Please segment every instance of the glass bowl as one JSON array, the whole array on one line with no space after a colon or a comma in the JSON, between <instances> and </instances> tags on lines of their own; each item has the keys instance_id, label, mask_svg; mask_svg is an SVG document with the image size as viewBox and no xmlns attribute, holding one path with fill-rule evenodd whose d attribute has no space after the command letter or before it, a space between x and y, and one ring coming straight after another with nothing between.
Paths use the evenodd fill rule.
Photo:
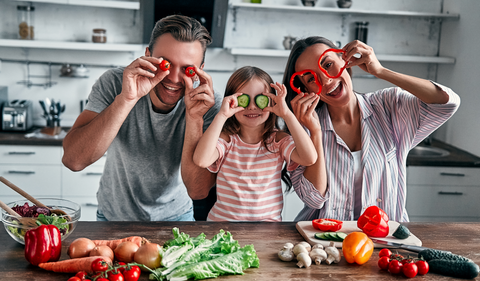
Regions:
<instances>
[{"instance_id":1,"label":"glass bowl","mask_svg":"<svg viewBox=\"0 0 480 281\"><path fill-rule=\"evenodd\" d=\"M37 200L51 209L59 209L64 211L67 215L52 215L56 216L60 219L66 219L67 221L58 225L62 236L62 240L68 237L74 230L81 215L81 208L79 204L65 199L51 198L37 198ZM36 227L36 226L28 225L23 223L16 217L11 215L2 209L2 221L7 232L14 240L25 245L24 236L27 231ZM35 205L27 199L23 199L12 202L6 204L11 208L15 206L23 206L26 202L30 206Z\"/></svg>"}]
</instances>

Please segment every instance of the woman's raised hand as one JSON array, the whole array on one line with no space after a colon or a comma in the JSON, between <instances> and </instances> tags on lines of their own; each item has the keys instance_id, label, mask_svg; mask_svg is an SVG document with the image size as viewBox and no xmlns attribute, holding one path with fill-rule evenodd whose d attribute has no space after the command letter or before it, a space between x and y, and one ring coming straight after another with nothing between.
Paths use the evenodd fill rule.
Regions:
<instances>
[{"instance_id":1,"label":"woman's raised hand","mask_svg":"<svg viewBox=\"0 0 480 281\"><path fill-rule=\"evenodd\" d=\"M384 68L379 61L374 52L373 48L360 41L356 40L349 43L342 48L345 52L343 56L344 59L349 62L348 67L359 66L363 70L375 76L377 76ZM360 57L357 56L360 55Z\"/></svg>"},{"instance_id":2,"label":"woman's raised hand","mask_svg":"<svg viewBox=\"0 0 480 281\"><path fill-rule=\"evenodd\" d=\"M312 92L312 93L300 95L297 95L291 102L292 109L298 121L307 128L310 132L314 131L321 130L321 128L318 115L315 110L320 100L320 96Z\"/></svg>"}]
</instances>

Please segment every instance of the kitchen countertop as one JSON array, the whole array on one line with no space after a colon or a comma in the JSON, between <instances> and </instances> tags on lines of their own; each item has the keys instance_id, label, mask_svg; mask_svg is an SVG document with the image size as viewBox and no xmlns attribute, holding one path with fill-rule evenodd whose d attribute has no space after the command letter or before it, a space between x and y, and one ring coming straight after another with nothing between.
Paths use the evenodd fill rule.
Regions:
<instances>
[{"instance_id":1,"label":"kitchen countertop","mask_svg":"<svg viewBox=\"0 0 480 281\"><path fill-rule=\"evenodd\" d=\"M433 139L431 145L432 147L436 147L444 149L450 152L449 156L435 158L435 157L412 158L412 157L407 158L407 166L435 166L458 167L480 167L480 158L470 153L438 140ZM24 135L39 129L39 126L26 132L6 132L0 131L0 145L27 145L50 146L62 146L63 139L58 139L50 138L46 139L36 138L25 138ZM67 131L71 128L61 128L65 131Z\"/></svg>"},{"instance_id":2,"label":"kitchen countertop","mask_svg":"<svg viewBox=\"0 0 480 281\"><path fill-rule=\"evenodd\" d=\"M224 276L209 280L272 280L280 281L287 280L319 280L324 278L330 280L393 280L406 279L401 275L394 275L379 269L377 263L379 249L376 249L368 262L360 266L347 263L344 258L337 264L328 265L324 264L318 265L314 264L308 268L298 268L295 261L285 262L279 260L277 253L286 242L296 243L304 240L296 229L294 222L271 223L265 222L236 223L224 222L88 222L80 221L75 230L63 243L61 260L68 259L67 250L70 243L75 239L81 237L87 237L91 239L117 239L135 235L142 236L153 242L161 245L169 239L173 238L171 228L176 227L193 237L203 233L210 239L222 229L231 232L234 238L242 247L253 243L260 261L260 267L245 269L245 275ZM480 223L404 223L422 242L424 247L446 250L472 259L475 263L480 264ZM75 274L68 274L49 272L29 264L24 257L24 246L18 243L8 236L3 227L0 231L0 275L2 280L29 280L44 281L66 280ZM432 273L422 276L416 276L422 280L452 280L452 278ZM403 256L414 255L416 253L398 250ZM148 273L143 273L139 280L148 280Z\"/></svg>"}]
</instances>

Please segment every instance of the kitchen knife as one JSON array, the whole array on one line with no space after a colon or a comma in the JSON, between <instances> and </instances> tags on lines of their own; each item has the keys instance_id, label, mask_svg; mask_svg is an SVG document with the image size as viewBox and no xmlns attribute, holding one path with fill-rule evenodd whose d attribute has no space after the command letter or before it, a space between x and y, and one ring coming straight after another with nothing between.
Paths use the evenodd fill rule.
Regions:
<instances>
[{"instance_id":1,"label":"kitchen knife","mask_svg":"<svg viewBox=\"0 0 480 281\"><path fill-rule=\"evenodd\" d=\"M420 252L423 250L427 250L431 248L428 248L419 246L397 243L383 240L372 238L371 239L374 243L386 245L394 248L398 248L415 252Z\"/></svg>"}]
</instances>

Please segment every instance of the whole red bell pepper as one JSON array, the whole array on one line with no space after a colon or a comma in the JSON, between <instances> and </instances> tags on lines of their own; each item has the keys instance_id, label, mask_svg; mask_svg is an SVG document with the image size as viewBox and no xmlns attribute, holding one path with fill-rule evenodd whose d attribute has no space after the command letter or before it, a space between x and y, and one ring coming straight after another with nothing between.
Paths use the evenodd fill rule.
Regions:
<instances>
[{"instance_id":1,"label":"whole red bell pepper","mask_svg":"<svg viewBox=\"0 0 480 281\"><path fill-rule=\"evenodd\" d=\"M387 214L383 210L376 206L369 206L359 218L357 222L357 227L361 229L366 235L373 237L386 237L389 232L389 227L388 223L389 219Z\"/></svg>"},{"instance_id":2,"label":"whole red bell pepper","mask_svg":"<svg viewBox=\"0 0 480 281\"><path fill-rule=\"evenodd\" d=\"M42 225L34 229L28 230L25 235L25 257L31 264L36 265L46 262L58 261L60 257L61 253L61 234L58 228L54 225Z\"/></svg>"}]
</instances>

